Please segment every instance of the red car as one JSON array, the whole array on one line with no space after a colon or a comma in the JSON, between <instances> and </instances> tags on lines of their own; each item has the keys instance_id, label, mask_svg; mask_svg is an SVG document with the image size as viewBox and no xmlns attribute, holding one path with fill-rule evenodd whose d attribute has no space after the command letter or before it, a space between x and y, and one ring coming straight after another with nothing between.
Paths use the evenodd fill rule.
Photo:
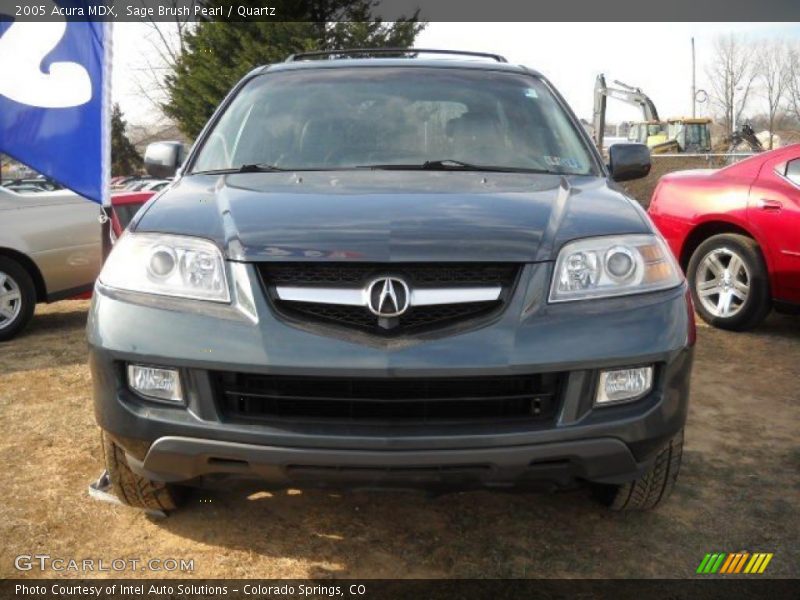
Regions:
<instances>
[{"instance_id":1,"label":"red car","mask_svg":"<svg viewBox=\"0 0 800 600\"><path fill-rule=\"evenodd\" d=\"M155 195L156 191L146 191L142 192L119 192L113 193L111 198L112 210L111 223L112 239L116 240L122 233L142 205Z\"/></svg>"},{"instance_id":2,"label":"red car","mask_svg":"<svg viewBox=\"0 0 800 600\"><path fill-rule=\"evenodd\" d=\"M800 307L800 144L757 155L722 169L675 172L663 177L655 190L648 212L668 243L686 273L697 311L706 322L725 329L741 330L755 326L765 318L772 308L793 313Z\"/></svg>"}]
</instances>

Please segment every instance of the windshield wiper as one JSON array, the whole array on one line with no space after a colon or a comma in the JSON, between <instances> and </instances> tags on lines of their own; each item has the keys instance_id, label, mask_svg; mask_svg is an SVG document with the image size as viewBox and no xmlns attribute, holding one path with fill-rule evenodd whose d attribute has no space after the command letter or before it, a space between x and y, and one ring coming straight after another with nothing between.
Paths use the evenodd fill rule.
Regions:
<instances>
[{"instance_id":1,"label":"windshield wiper","mask_svg":"<svg viewBox=\"0 0 800 600\"><path fill-rule=\"evenodd\" d=\"M426 170L444 170L448 169L471 170L480 170L495 169L499 167L482 166L452 159L443 159L445 160L426 161L422 164L422 168Z\"/></svg>"},{"instance_id":2,"label":"windshield wiper","mask_svg":"<svg viewBox=\"0 0 800 600\"><path fill-rule=\"evenodd\" d=\"M266 163L262 163L260 164L244 164L238 167L215 169L191 172L194 174L207 174L211 175L216 174L256 173L265 172L282 172L286 170Z\"/></svg>"},{"instance_id":3,"label":"windshield wiper","mask_svg":"<svg viewBox=\"0 0 800 600\"><path fill-rule=\"evenodd\" d=\"M238 172L241 173L266 172L280 172L285 170L270 164L264 163L257 163L255 164L244 164L239 167Z\"/></svg>"},{"instance_id":4,"label":"windshield wiper","mask_svg":"<svg viewBox=\"0 0 800 600\"><path fill-rule=\"evenodd\" d=\"M535 173L542 174L553 173L555 172L543 169L516 167L508 167L492 165L483 165L468 163L463 161L451 159L445 159L441 160L429 160L422 163L404 164L395 163L367 165L360 165L356 168L362 169L383 170L449 170L472 171Z\"/></svg>"}]
</instances>

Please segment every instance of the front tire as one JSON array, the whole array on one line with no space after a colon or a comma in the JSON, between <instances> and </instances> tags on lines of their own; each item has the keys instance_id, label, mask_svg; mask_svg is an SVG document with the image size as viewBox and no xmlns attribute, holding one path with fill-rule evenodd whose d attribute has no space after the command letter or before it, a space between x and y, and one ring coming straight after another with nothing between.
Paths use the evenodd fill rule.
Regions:
<instances>
[{"instance_id":1,"label":"front tire","mask_svg":"<svg viewBox=\"0 0 800 600\"><path fill-rule=\"evenodd\" d=\"M36 302L36 291L33 281L27 271L17 262L9 258L0 256L0 342L9 340L21 331L30 321L33 316Z\"/></svg>"},{"instance_id":2,"label":"front tire","mask_svg":"<svg viewBox=\"0 0 800 600\"><path fill-rule=\"evenodd\" d=\"M697 247L690 260L687 271L687 276L696 310L703 320L713 326L725 329L739 331L755 327L763 321L771 310L771 303L768 272L758 244L751 238L736 234L721 234L710 237Z\"/></svg>"},{"instance_id":3,"label":"front tire","mask_svg":"<svg viewBox=\"0 0 800 600\"><path fill-rule=\"evenodd\" d=\"M617 512L638 511L653 509L667 499L671 493L675 485L681 464L684 435L682 429L657 456L651 469L638 479L621 485L604 485L596 487L597 498L610 509Z\"/></svg>"},{"instance_id":4,"label":"front tire","mask_svg":"<svg viewBox=\"0 0 800 600\"><path fill-rule=\"evenodd\" d=\"M174 510L184 504L188 494L186 488L162 482L153 481L140 476L133 472L128 465L124 450L113 441L107 433L101 431L101 439L107 472L115 495L126 505L138 508L167 512Z\"/></svg>"}]
</instances>

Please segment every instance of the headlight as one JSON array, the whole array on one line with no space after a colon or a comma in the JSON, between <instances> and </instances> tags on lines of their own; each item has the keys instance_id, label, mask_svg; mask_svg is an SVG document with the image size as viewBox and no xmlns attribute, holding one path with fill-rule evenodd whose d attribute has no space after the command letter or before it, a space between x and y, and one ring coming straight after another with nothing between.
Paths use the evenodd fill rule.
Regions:
<instances>
[{"instance_id":1,"label":"headlight","mask_svg":"<svg viewBox=\"0 0 800 600\"><path fill-rule=\"evenodd\" d=\"M207 240L185 236L149 233L126 233L116 243L100 274L100 280L104 285L121 290L227 303L230 299L222 254L215 244Z\"/></svg>"},{"instance_id":2,"label":"headlight","mask_svg":"<svg viewBox=\"0 0 800 600\"><path fill-rule=\"evenodd\" d=\"M570 242L563 247L557 258L549 296L550 302L558 302L633 294L670 288L679 285L682 279L678 266L662 239L654 235L626 235L589 238Z\"/></svg>"}]
</instances>

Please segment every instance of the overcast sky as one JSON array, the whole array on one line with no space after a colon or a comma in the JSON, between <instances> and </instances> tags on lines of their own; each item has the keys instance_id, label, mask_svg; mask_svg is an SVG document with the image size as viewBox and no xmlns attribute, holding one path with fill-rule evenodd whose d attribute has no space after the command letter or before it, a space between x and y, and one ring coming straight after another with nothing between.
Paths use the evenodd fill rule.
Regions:
<instances>
[{"instance_id":1,"label":"overcast sky","mask_svg":"<svg viewBox=\"0 0 800 600\"><path fill-rule=\"evenodd\" d=\"M753 39L783 38L800 41L800 24L794 23L546 23L430 23L417 39L417 47L486 51L505 55L513 63L524 64L540 71L554 83L580 117L590 119L592 110L592 90L597 73L605 73L609 84L616 79L642 88L654 101L662 117L691 114L691 37L696 39L698 88L707 88L706 67L712 53L714 37L731 31ZM152 109L138 94L134 79L138 69L142 67L142 56L153 52L144 39L148 33L147 24L120 23L115 26L113 94L131 124L150 120ZM636 119L640 116L636 108L612 101L608 109L609 122ZM699 107L699 115L708 114L708 105Z\"/></svg>"}]
</instances>

